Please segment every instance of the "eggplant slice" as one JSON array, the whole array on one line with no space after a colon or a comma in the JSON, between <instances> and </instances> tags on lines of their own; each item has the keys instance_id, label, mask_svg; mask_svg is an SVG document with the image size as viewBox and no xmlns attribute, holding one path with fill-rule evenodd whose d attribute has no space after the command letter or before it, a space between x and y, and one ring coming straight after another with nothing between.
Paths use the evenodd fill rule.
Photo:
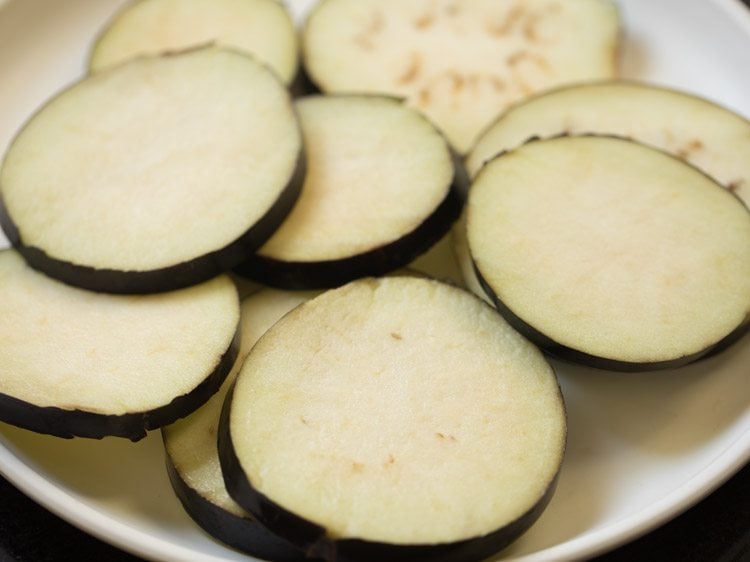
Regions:
<instances>
[{"instance_id":1,"label":"eggplant slice","mask_svg":"<svg viewBox=\"0 0 750 562\"><path fill-rule=\"evenodd\" d=\"M484 132L465 161L470 176L476 176L484 163L502 152L513 149L534 137L547 138L562 135L598 134L622 136L665 151L683 159L707 173L736 194L748 205L750 198L750 122L742 116L695 95L643 83L624 81L606 81L565 87L536 95L513 106ZM454 249L467 287L484 298L485 294L477 281L466 239L465 212L453 228Z\"/></svg>"},{"instance_id":2,"label":"eggplant slice","mask_svg":"<svg viewBox=\"0 0 750 562\"><path fill-rule=\"evenodd\" d=\"M298 71L298 51L296 30L290 16L282 4L276 0L136 0L127 4L107 25L98 38L90 54L89 69L94 72L119 64L136 57L154 55L172 51L178 51L210 43L232 48L252 55L272 68L286 85L291 83Z\"/></svg>"},{"instance_id":3,"label":"eggplant slice","mask_svg":"<svg viewBox=\"0 0 750 562\"><path fill-rule=\"evenodd\" d=\"M75 436L97 438L112 435L137 440L145 436L146 431L171 423L193 411L218 390L234 363L238 349L239 303L235 287L227 276L221 276L194 287L157 295L131 296L94 293L65 285L32 270L14 250L0 251L0 366L0 420L33 431L69 438Z\"/></svg>"},{"instance_id":4,"label":"eggplant slice","mask_svg":"<svg viewBox=\"0 0 750 562\"><path fill-rule=\"evenodd\" d=\"M376 92L401 96L432 119L444 131L459 153L467 153L480 132L508 105L534 92L567 83L612 78L616 71L619 17L614 3L609 0L445 0L430 2L394 0L322 0L313 10L307 20L302 37L303 64L308 77L323 92Z\"/></svg>"},{"instance_id":5,"label":"eggplant slice","mask_svg":"<svg viewBox=\"0 0 750 562\"><path fill-rule=\"evenodd\" d=\"M236 269L238 273L265 284L286 289L314 289L334 287L360 277L381 275L406 265L429 248L449 231L463 208L468 181L462 166L443 137L429 121L394 98L369 95L308 96L295 102L307 148L308 170L300 199L288 218L260 250Z\"/></svg>"},{"instance_id":6,"label":"eggplant slice","mask_svg":"<svg viewBox=\"0 0 750 562\"><path fill-rule=\"evenodd\" d=\"M229 494L271 530L296 543L309 554L337 562L376 561L481 560L502 548L533 524L550 499L563 456L566 424L562 399L553 370L538 350L514 330L490 307L468 292L440 282L414 276L359 280L327 292L293 310L270 329L251 350L224 405L219 431L219 454Z\"/></svg>"},{"instance_id":7,"label":"eggplant slice","mask_svg":"<svg viewBox=\"0 0 750 562\"><path fill-rule=\"evenodd\" d=\"M726 108L691 94L638 82L612 81L566 87L537 95L512 107L483 133L467 159L467 167L471 176L475 176L483 163L503 151L515 148L532 137L548 138L560 135L599 134L627 137L662 150L687 161L710 175L750 205L750 121Z\"/></svg>"},{"instance_id":8,"label":"eggplant slice","mask_svg":"<svg viewBox=\"0 0 750 562\"><path fill-rule=\"evenodd\" d=\"M259 337L283 315L316 294L303 292L289 292L265 289L243 300L241 306L241 341L239 355L235 366L217 394L192 414L162 429L168 474L175 492L188 514L205 530L217 539L249 554L277 562L292 562L306 560L302 552L283 539L271 533L231 499L224 485L217 449L217 428L225 396L247 354Z\"/></svg>"},{"instance_id":9,"label":"eggplant slice","mask_svg":"<svg viewBox=\"0 0 750 562\"><path fill-rule=\"evenodd\" d=\"M750 313L750 213L738 198L697 169L661 151L620 138L587 136L532 141L485 164L471 188L467 213L468 246L481 284L509 322L548 352L561 358L607 369L638 370L677 367L701 357L742 328Z\"/></svg>"},{"instance_id":10,"label":"eggplant slice","mask_svg":"<svg viewBox=\"0 0 750 562\"><path fill-rule=\"evenodd\" d=\"M272 72L249 57L236 52L210 47L172 55L138 59L84 79L49 102L29 121L14 140L0 170L0 223L11 241L32 266L67 283L89 289L117 293L142 293L175 289L203 281L239 263L266 241L290 211L298 196L304 174L302 138L288 92Z\"/></svg>"}]
</instances>

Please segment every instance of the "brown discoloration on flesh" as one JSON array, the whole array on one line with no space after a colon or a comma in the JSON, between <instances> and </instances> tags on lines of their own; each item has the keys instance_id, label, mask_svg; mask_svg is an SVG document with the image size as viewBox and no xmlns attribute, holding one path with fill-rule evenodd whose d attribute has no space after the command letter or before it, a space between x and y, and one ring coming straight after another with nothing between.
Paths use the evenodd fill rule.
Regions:
<instances>
[{"instance_id":1,"label":"brown discoloration on flesh","mask_svg":"<svg viewBox=\"0 0 750 562\"><path fill-rule=\"evenodd\" d=\"M457 440L454 436L449 434L447 435L437 431L436 436L440 441L444 441L457 442Z\"/></svg>"},{"instance_id":2,"label":"brown discoloration on flesh","mask_svg":"<svg viewBox=\"0 0 750 562\"><path fill-rule=\"evenodd\" d=\"M353 42L364 50L372 50L377 36L383 29L385 25L385 21L383 15L380 11L373 11L365 27L353 37Z\"/></svg>"},{"instance_id":3,"label":"brown discoloration on flesh","mask_svg":"<svg viewBox=\"0 0 750 562\"><path fill-rule=\"evenodd\" d=\"M503 38L514 31L514 30L524 17L526 11L519 5L515 5L500 21L496 20L487 22L485 29L488 34L495 37Z\"/></svg>"},{"instance_id":4,"label":"brown discoloration on flesh","mask_svg":"<svg viewBox=\"0 0 750 562\"><path fill-rule=\"evenodd\" d=\"M310 424L308 420L302 416L300 416L300 421L306 426L310 427Z\"/></svg>"},{"instance_id":5,"label":"brown discoloration on flesh","mask_svg":"<svg viewBox=\"0 0 750 562\"><path fill-rule=\"evenodd\" d=\"M433 6L433 9L418 16L412 23L414 28L420 30L424 30L430 28L434 24L436 16Z\"/></svg>"},{"instance_id":6,"label":"brown discoloration on flesh","mask_svg":"<svg viewBox=\"0 0 750 562\"><path fill-rule=\"evenodd\" d=\"M743 179L737 179L728 183L726 187L731 192L736 194L741 189L745 182Z\"/></svg>"},{"instance_id":7,"label":"brown discoloration on flesh","mask_svg":"<svg viewBox=\"0 0 750 562\"><path fill-rule=\"evenodd\" d=\"M676 156L684 160L690 159L697 152L703 149L703 143L697 139L693 139L674 152Z\"/></svg>"},{"instance_id":8,"label":"brown discoloration on flesh","mask_svg":"<svg viewBox=\"0 0 750 562\"><path fill-rule=\"evenodd\" d=\"M429 105L431 100L431 94L428 88L424 87L417 94L416 98L416 102L417 106L421 107L425 107Z\"/></svg>"},{"instance_id":9,"label":"brown discoloration on flesh","mask_svg":"<svg viewBox=\"0 0 750 562\"><path fill-rule=\"evenodd\" d=\"M562 7L557 3L550 3L537 12L528 12L522 27L522 33L525 39L531 43L538 43L542 42L543 38L540 33L539 30L545 19L556 16L561 11Z\"/></svg>"},{"instance_id":10,"label":"brown discoloration on flesh","mask_svg":"<svg viewBox=\"0 0 750 562\"><path fill-rule=\"evenodd\" d=\"M383 463L386 468L390 467L394 465L396 461L395 456L391 453L390 452L387 458L387 460Z\"/></svg>"},{"instance_id":11,"label":"brown discoloration on flesh","mask_svg":"<svg viewBox=\"0 0 750 562\"><path fill-rule=\"evenodd\" d=\"M411 56L407 67L406 68L397 79L397 84L404 85L410 83L416 80L420 73L422 68L422 56L418 53L414 52Z\"/></svg>"},{"instance_id":12,"label":"brown discoloration on flesh","mask_svg":"<svg viewBox=\"0 0 750 562\"><path fill-rule=\"evenodd\" d=\"M489 81L495 91L499 92L503 92L506 90L507 86L506 82L499 77L494 75L489 75Z\"/></svg>"},{"instance_id":13,"label":"brown discoloration on flesh","mask_svg":"<svg viewBox=\"0 0 750 562\"><path fill-rule=\"evenodd\" d=\"M396 332L391 332L390 335L392 339L400 341L403 340L403 336L400 333Z\"/></svg>"},{"instance_id":14,"label":"brown discoloration on flesh","mask_svg":"<svg viewBox=\"0 0 750 562\"><path fill-rule=\"evenodd\" d=\"M506 57L506 62L509 67L517 67L526 62L528 62L535 65L542 70L547 71L550 69L550 65L548 61L540 55L526 50L519 50L512 53Z\"/></svg>"},{"instance_id":15,"label":"brown discoloration on flesh","mask_svg":"<svg viewBox=\"0 0 750 562\"><path fill-rule=\"evenodd\" d=\"M365 465L362 463L354 461L352 461L351 466L351 471L355 473L361 473L365 470Z\"/></svg>"},{"instance_id":16,"label":"brown discoloration on flesh","mask_svg":"<svg viewBox=\"0 0 750 562\"><path fill-rule=\"evenodd\" d=\"M464 77L460 73L456 71L449 71L445 73L450 81L453 94L458 95L464 87L465 81Z\"/></svg>"}]
</instances>

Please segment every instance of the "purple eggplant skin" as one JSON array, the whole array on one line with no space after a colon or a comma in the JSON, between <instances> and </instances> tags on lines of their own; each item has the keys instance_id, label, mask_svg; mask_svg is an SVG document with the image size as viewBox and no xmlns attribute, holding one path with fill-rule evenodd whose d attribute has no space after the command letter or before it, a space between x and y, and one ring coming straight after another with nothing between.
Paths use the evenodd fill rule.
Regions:
<instances>
[{"instance_id":1,"label":"purple eggplant skin","mask_svg":"<svg viewBox=\"0 0 750 562\"><path fill-rule=\"evenodd\" d=\"M708 357L715 355L723 351L742 338L749 330L750 322L745 321L719 341L710 344L699 352L662 361L646 362L629 362L592 355L559 343L525 322L510 309L496 294L481 274L477 266L473 263L474 271L479 283L498 311L510 325L551 357L570 363L582 365L603 370L625 372L643 372L678 368Z\"/></svg>"},{"instance_id":2,"label":"purple eggplant skin","mask_svg":"<svg viewBox=\"0 0 750 562\"><path fill-rule=\"evenodd\" d=\"M181 477L168 455L166 455L166 468L172 487L186 512L196 523L214 538L236 549L256 557L273 562L311 562L304 553L283 539L273 534L251 517L242 517L226 511L201 495L187 484Z\"/></svg>"},{"instance_id":3,"label":"purple eggplant skin","mask_svg":"<svg viewBox=\"0 0 750 562\"><path fill-rule=\"evenodd\" d=\"M120 415L109 415L87 411L38 406L0 392L0 421L39 433L47 434L68 439L76 437L99 439L109 436L123 437L135 442L145 437L147 431L163 427L192 412L203 404L218 391L236 361L239 351L240 334L238 328L228 349L222 356L211 374L189 393L174 398L170 403L150 411L129 413Z\"/></svg>"},{"instance_id":4,"label":"purple eggplant skin","mask_svg":"<svg viewBox=\"0 0 750 562\"><path fill-rule=\"evenodd\" d=\"M234 241L225 247L184 262L157 269L140 271L127 271L92 267L64 261L49 255L39 248L25 244L2 199L2 188L0 185L0 226L11 243L31 267L64 283L93 291L118 294L144 294L162 292L188 287L210 279L232 268L251 255L267 241L291 211L300 195L306 171L306 156L303 148L299 155L293 172L287 184L276 201L260 220Z\"/></svg>"},{"instance_id":5,"label":"purple eggplant skin","mask_svg":"<svg viewBox=\"0 0 750 562\"><path fill-rule=\"evenodd\" d=\"M559 475L559 471L542 496L533 507L513 522L489 534L451 543L417 544L394 544L356 539L336 539L328 536L326 529L287 510L256 490L247 478L233 449L229 421L233 389L231 388L223 405L218 435L219 456L226 487L231 497L255 517L272 532L287 539L305 552L306 556L334 562L479 562L500 551L526 531L537 520L548 504L554 493Z\"/></svg>"},{"instance_id":6,"label":"purple eggplant skin","mask_svg":"<svg viewBox=\"0 0 750 562\"><path fill-rule=\"evenodd\" d=\"M265 285L288 290L313 289L326 289L336 287L358 278L381 276L410 263L444 236L460 216L466 201L470 180L460 157L451 149L454 173L448 193L439 206L416 229L399 239L361 254L336 260L302 262L296 261L282 261L255 253L234 269L235 273Z\"/></svg>"}]
</instances>

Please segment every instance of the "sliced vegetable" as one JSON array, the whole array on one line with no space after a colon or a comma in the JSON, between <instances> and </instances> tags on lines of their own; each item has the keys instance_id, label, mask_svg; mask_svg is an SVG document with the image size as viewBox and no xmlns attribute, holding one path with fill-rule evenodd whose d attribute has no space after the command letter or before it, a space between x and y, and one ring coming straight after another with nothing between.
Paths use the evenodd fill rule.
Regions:
<instances>
[{"instance_id":1,"label":"sliced vegetable","mask_svg":"<svg viewBox=\"0 0 750 562\"><path fill-rule=\"evenodd\" d=\"M473 177L484 162L500 152L514 148L534 136L545 138L562 134L608 134L626 137L663 150L687 161L710 175L750 204L750 120L709 101L687 93L636 82L614 81L565 87L529 98L511 108L483 133L466 161L469 172Z\"/></svg>"},{"instance_id":2,"label":"sliced vegetable","mask_svg":"<svg viewBox=\"0 0 750 562\"><path fill-rule=\"evenodd\" d=\"M324 92L376 92L404 96L410 105L424 112L443 130L459 152L467 153L481 131L508 105L534 92L570 82L610 78L615 74L619 19L614 3L608 0L444 0L428 2L393 0L322 0L313 9L306 22L302 40L304 65L309 78Z\"/></svg>"},{"instance_id":3,"label":"sliced vegetable","mask_svg":"<svg viewBox=\"0 0 750 562\"><path fill-rule=\"evenodd\" d=\"M217 430L222 403L245 357L256 340L283 315L314 295L303 292L288 292L265 289L243 300L241 308L241 343L237 363L218 393L194 413L162 429L169 477L175 491L186 511L199 525L216 538L249 554L277 562L306 560L303 553L284 540L271 533L231 499L225 488L217 450Z\"/></svg>"},{"instance_id":4,"label":"sliced vegetable","mask_svg":"<svg viewBox=\"0 0 750 562\"><path fill-rule=\"evenodd\" d=\"M267 527L297 544L310 554L334 561L373 561L482 560L525 531L540 514L551 495L563 455L565 436L565 411L553 371L537 349L506 324L496 312L469 293L439 282L413 276L360 280L327 292L295 309L267 331L251 351L224 406L219 432L220 457L229 493Z\"/></svg>"},{"instance_id":5,"label":"sliced vegetable","mask_svg":"<svg viewBox=\"0 0 750 562\"><path fill-rule=\"evenodd\" d=\"M301 197L289 217L259 251L235 270L239 273L265 284L288 289L333 287L360 277L383 274L403 266L428 249L446 233L461 212L468 182L462 164L455 159L446 141L427 120L395 99L378 96L339 95L305 97L296 103L308 152L308 171Z\"/></svg>"},{"instance_id":6,"label":"sliced vegetable","mask_svg":"<svg viewBox=\"0 0 750 562\"><path fill-rule=\"evenodd\" d=\"M703 170L740 197L747 205L750 200L750 123L743 117L713 103L690 94L643 83L620 81L609 81L569 86L539 94L522 101L512 107L484 132L467 158L466 163L469 174L475 177L483 164L501 152L515 148L533 137L547 138L564 134L599 134L623 136L663 150L685 160ZM453 228L454 246L466 285L481 296L485 295L478 285L466 240L464 215Z\"/></svg>"},{"instance_id":7,"label":"sliced vegetable","mask_svg":"<svg viewBox=\"0 0 750 562\"><path fill-rule=\"evenodd\" d=\"M481 283L502 314L524 334L555 356L608 369L637 370L676 367L703 356L743 327L750 314L750 214L740 200L703 173L666 153L623 139L608 137L564 137L527 143L488 162L477 177L470 192L467 220L468 245Z\"/></svg>"},{"instance_id":8,"label":"sliced vegetable","mask_svg":"<svg viewBox=\"0 0 750 562\"><path fill-rule=\"evenodd\" d=\"M273 73L245 55L210 47L174 55L139 59L86 78L47 103L26 125L10 146L0 171L0 223L13 244L35 268L68 283L95 290L123 293L162 291L197 283L239 263L261 245L284 219L297 199L304 173L301 136L289 95Z\"/></svg>"},{"instance_id":9,"label":"sliced vegetable","mask_svg":"<svg viewBox=\"0 0 750 562\"><path fill-rule=\"evenodd\" d=\"M96 41L90 55L89 66L92 73L139 56L160 54L213 43L251 54L274 70L285 84L290 84L297 73L298 53L296 33L292 20L282 4L276 0L135 0L127 4L108 24Z\"/></svg>"},{"instance_id":10,"label":"sliced vegetable","mask_svg":"<svg viewBox=\"0 0 750 562\"><path fill-rule=\"evenodd\" d=\"M62 284L31 269L14 250L0 252L0 381L0 420L34 431L68 438L74 436L96 438L112 435L137 440L145 436L147 431L170 423L196 409L218 390L236 360L238 343L239 304L236 291L230 279L223 276L190 288L157 295L139 296L110 295L86 291Z\"/></svg>"}]
</instances>

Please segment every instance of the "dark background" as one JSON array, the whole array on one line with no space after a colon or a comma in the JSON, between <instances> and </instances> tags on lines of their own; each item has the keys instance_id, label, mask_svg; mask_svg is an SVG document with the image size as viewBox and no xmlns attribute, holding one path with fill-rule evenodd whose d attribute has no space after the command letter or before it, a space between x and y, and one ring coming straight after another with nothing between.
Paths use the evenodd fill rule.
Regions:
<instances>
[{"instance_id":1,"label":"dark background","mask_svg":"<svg viewBox=\"0 0 750 562\"><path fill-rule=\"evenodd\" d=\"M643 537L595 559L594 562L750 562L750 463L711 495L678 517ZM141 559L118 550L82 532L39 506L20 492L0 476L0 562L141 562ZM742 0L745 5L750 7L750 0Z\"/></svg>"}]
</instances>

